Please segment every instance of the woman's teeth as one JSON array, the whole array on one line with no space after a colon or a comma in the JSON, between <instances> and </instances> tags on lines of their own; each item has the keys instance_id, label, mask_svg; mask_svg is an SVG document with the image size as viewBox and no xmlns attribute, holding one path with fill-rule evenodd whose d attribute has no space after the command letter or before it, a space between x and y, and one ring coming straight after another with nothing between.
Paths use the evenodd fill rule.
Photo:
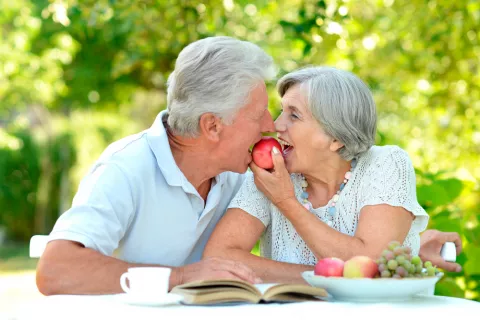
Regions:
<instances>
[{"instance_id":1,"label":"woman's teeth","mask_svg":"<svg viewBox=\"0 0 480 320\"><path fill-rule=\"evenodd\" d=\"M280 144L282 145L283 150L288 149L286 148L290 147L292 146L288 143L284 141L280 140Z\"/></svg>"},{"instance_id":2,"label":"woman's teeth","mask_svg":"<svg viewBox=\"0 0 480 320\"><path fill-rule=\"evenodd\" d=\"M282 152L285 157L293 148L294 147L287 142L280 140L281 146L282 144L282 150L283 148Z\"/></svg>"}]
</instances>

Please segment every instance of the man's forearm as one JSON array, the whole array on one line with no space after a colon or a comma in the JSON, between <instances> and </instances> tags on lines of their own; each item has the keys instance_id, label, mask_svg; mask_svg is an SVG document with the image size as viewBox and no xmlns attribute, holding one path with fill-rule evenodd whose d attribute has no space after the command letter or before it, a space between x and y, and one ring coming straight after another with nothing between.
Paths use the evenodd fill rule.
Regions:
<instances>
[{"instance_id":1,"label":"man's forearm","mask_svg":"<svg viewBox=\"0 0 480 320\"><path fill-rule=\"evenodd\" d=\"M58 240L60 241L52 241L47 247L37 266L37 284L39 291L46 295L61 294L110 294L123 292L120 286L120 277L128 268L138 266L148 266L144 264L133 264L111 257L106 256L94 250L82 247L78 244L68 241ZM178 282L178 274L172 270L172 274L170 282L170 289Z\"/></svg>"},{"instance_id":2,"label":"man's forearm","mask_svg":"<svg viewBox=\"0 0 480 320\"><path fill-rule=\"evenodd\" d=\"M314 266L295 264L280 262L254 255L241 249L227 248L229 249L216 249L205 253L204 257L210 256L214 256L233 260L241 262L252 268L256 275L261 278L264 283L305 283L301 275L302 272L314 269Z\"/></svg>"}]
</instances>

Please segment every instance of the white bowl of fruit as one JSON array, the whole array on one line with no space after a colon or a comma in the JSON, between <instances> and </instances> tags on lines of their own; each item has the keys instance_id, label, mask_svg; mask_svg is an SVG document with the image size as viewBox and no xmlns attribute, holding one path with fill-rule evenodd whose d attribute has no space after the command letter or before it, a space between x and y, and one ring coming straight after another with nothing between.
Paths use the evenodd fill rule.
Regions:
<instances>
[{"instance_id":1,"label":"white bowl of fruit","mask_svg":"<svg viewBox=\"0 0 480 320\"><path fill-rule=\"evenodd\" d=\"M417 256L411 256L409 248L400 246L399 242L391 242L388 248L382 252L382 256L377 261L365 256L355 256L345 262L337 258L327 258L319 260L315 267L314 271L307 271L302 273L303 278L312 286L324 288L335 300L362 302L402 301L411 299L418 294L425 293L433 290L437 281L443 276L429 261L424 262Z\"/></svg>"}]
</instances>

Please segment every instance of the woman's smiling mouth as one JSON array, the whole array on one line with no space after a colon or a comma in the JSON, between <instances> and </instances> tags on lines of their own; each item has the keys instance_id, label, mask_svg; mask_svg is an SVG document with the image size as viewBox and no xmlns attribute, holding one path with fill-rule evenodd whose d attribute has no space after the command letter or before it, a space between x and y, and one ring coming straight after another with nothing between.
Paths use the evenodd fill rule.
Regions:
<instances>
[{"instance_id":1,"label":"woman's smiling mouth","mask_svg":"<svg viewBox=\"0 0 480 320\"><path fill-rule=\"evenodd\" d=\"M284 156L291 152L294 148L291 144L281 139L279 139L279 141L282 146L283 150L283 154Z\"/></svg>"}]
</instances>

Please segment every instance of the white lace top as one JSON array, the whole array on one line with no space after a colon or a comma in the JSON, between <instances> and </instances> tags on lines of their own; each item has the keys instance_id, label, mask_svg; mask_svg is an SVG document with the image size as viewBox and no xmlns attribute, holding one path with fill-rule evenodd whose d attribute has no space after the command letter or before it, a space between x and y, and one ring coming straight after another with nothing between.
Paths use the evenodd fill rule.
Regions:
<instances>
[{"instance_id":1,"label":"white lace top","mask_svg":"<svg viewBox=\"0 0 480 320\"><path fill-rule=\"evenodd\" d=\"M397 146L373 146L370 150L361 155L350 179L341 193L336 206L337 210L334 218L332 227L340 232L353 236L356 230L361 210L364 206L371 205L385 204L402 207L416 216L403 245L410 247L413 255L418 255L420 244L420 238L419 233L426 229L429 217L425 210L417 203L416 190L416 179L414 169L408 154ZM243 184L236 196L230 203L229 208L239 208L257 218L264 224L266 228L260 240L260 252L262 256L278 261L310 265L314 265L317 261L316 257L296 231L291 223L257 188L253 179L253 173L249 171ZM300 174L291 174L296 196L299 202L302 191L301 184L302 178ZM313 209L314 213L320 220L327 221L328 216L327 206Z\"/></svg>"}]
</instances>

